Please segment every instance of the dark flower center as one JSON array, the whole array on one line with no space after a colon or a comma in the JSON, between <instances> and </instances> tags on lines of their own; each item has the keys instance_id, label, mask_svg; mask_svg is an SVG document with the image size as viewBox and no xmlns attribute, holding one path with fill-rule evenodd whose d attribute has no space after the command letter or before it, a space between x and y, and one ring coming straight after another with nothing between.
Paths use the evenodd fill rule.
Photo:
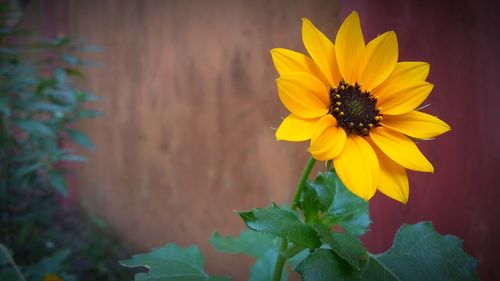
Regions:
<instances>
[{"instance_id":1,"label":"dark flower center","mask_svg":"<svg viewBox=\"0 0 500 281\"><path fill-rule=\"evenodd\" d=\"M380 112L376 107L377 101L369 92L361 90L359 84L350 85L342 81L340 82L338 87L332 88L330 90L329 96L330 102L329 113L335 117L339 126L343 128L347 134L357 134L361 136L367 136L372 128L379 126L382 119Z\"/></svg>"}]
</instances>

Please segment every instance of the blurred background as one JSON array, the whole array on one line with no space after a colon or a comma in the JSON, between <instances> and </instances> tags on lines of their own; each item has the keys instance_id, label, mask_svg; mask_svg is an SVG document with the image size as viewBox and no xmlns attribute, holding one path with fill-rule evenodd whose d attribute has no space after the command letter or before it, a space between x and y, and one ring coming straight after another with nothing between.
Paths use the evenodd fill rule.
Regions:
<instances>
[{"instance_id":1,"label":"blurred background","mask_svg":"<svg viewBox=\"0 0 500 281\"><path fill-rule=\"evenodd\" d=\"M207 272L233 276L245 281L252 260L248 258L237 259L214 251L206 241L215 229L224 235L237 235L245 226L234 211L290 201L302 169L308 157L307 143L277 142L273 134L287 112L279 101L274 81L277 76L268 50L278 46L305 53L301 37L301 17L307 17L332 40L342 20L353 10L358 11L366 41L388 30L394 30L398 36L400 61L427 61L431 66L429 81L435 84L426 112L436 115L451 125L451 131L433 141L421 142L419 146L435 167L435 174L410 173L410 200L406 206L378 194L370 203L372 228L363 238L371 252L381 252L390 247L395 232L401 224L430 220L440 233L456 235L463 239L465 250L479 260L479 273L483 280L500 280L497 257L500 250L500 216L497 200L500 195L499 65L500 35L496 1L451 0L447 1L400 1L396 0L262 1L229 0L211 1L148 1L90 0L85 1L25 0L5 2L19 9L16 27L30 29L36 36L52 38L67 36L101 47L101 51L82 54L98 64L85 70L85 79L78 80L77 85L102 97L91 106L105 114L100 118L79 121L77 128L85 132L95 144L95 152L81 151L90 160L83 164L70 164L77 171L67 175L69 196L59 198L57 205L78 206L107 223L111 241L120 241L118 257L173 242L183 246L198 244L207 258Z\"/></svg>"}]
</instances>

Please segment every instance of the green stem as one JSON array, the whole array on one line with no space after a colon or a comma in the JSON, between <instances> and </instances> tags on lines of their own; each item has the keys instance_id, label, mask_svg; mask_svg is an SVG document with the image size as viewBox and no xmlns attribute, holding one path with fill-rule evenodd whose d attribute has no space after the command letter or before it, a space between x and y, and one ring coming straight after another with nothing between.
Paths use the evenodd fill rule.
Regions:
<instances>
[{"instance_id":1,"label":"green stem","mask_svg":"<svg viewBox=\"0 0 500 281\"><path fill-rule=\"evenodd\" d=\"M293 247L287 250L288 244L287 240L283 239L281 243L280 251L275 265L273 277L273 281L280 281L282 276L283 268L287 259L293 256L299 252L296 252L298 249L297 247ZM311 155L303 171L302 175L298 184L296 192L294 198L292 202L291 209L294 210L297 208L300 198L306 184L306 182L316 161Z\"/></svg>"},{"instance_id":2,"label":"green stem","mask_svg":"<svg viewBox=\"0 0 500 281\"><path fill-rule=\"evenodd\" d=\"M6 247L2 244L0 244L0 248L4 253L4 254L7 258L10 264L11 264L19 278L19 280L23 281L27 281L26 280L24 276L21 272L18 267L14 261L11 257Z\"/></svg>"},{"instance_id":3,"label":"green stem","mask_svg":"<svg viewBox=\"0 0 500 281\"><path fill-rule=\"evenodd\" d=\"M287 251L283 254L287 260L293 257L299 253L303 250L304 250L304 247L300 245L294 245L292 246L286 250Z\"/></svg>"},{"instance_id":4,"label":"green stem","mask_svg":"<svg viewBox=\"0 0 500 281\"><path fill-rule=\"evenodd\" d=\"M286 261L286 258L283 253L287 250L288 243L286 239L283 239L281 243L280 251L275 265L273 277L272 281L280 281L281 279L282 274L284 265Z\"/></svg>"},{"instance_id":5,"label":"green stem","mask_svg":"<svg viewBox=\"0 0 500 281\"><path fill-rule=\"evenodd\" d=\"M298 184L296 192L294 198L292 202L291 209L294 210L297 208L301 195L305 186L307 180L314 165L316 161L312 156L311 156L308 161L305 168L304 169L302 175Z\"/></svg>"}]
</instances>

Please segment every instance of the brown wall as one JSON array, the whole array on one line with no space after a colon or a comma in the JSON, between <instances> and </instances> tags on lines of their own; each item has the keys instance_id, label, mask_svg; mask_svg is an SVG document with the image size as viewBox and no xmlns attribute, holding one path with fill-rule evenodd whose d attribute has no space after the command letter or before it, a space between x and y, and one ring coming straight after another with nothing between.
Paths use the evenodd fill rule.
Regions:
<instances>
[{"instance_id":1,"label":"brown wall","mask_svg":"<svg viewBox=\"0 0 500 281\"><path fill-rule=\"evenodd\" d=\"M135 251L161 245L168 241L184 245L199 244L208 257L209 272L240 275L240 280L245 280L246 272L237 260L223 254L215 254L205 241L215 229L225 234L237 234L244 226L232 210L268 205L273 200L280 203L289 201L300 172L308 156L305 143L276 143L273 129L287 113L278 100L274 81L275 75L268 49L282 47L303 51L300 34L301 17L308 17L332 38L340 18L355 8L360 13L363 28L369 38L392 28L398 33L401 60L428 60L431 64L430 80L437 85L429 101L432 105L428 110L450 123L454 130L435 141L423 143L421 147L436 167L435 175L410 173L411 195L407 207L377 195L371 204L373 227L365 239L372 251L383 251L389 246L395 231L401 223L411 223L421 220L432 220L439 232L456 234L465 240L466 249L481 260L480 271L486 281L500 278L495 268L496 256L500 249L497 199L500 194L498 187L500 155L497 103L499 105L498 54L500 42L493 6L485 1L300 1L70 1L40 0L35 2L30 13L37 14L49 35L64 32L105 48L105 52L91 56L101 64L90 72L84 86L105 98L97 107L108 114L104 118L82 124L96 142L97 150L91 157L91 162L80 169L77 179L77 194L88 208L106 219L122 236L127 246Z\"/></svg>"}]
</instances>

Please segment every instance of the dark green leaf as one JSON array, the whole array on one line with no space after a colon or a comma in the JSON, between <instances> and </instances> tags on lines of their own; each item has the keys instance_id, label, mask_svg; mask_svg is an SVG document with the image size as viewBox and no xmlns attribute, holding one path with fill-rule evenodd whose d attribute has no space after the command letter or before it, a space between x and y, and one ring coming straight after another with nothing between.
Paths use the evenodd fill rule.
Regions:
<instances>
[{"instance_id":1,"label":"dark green leaf","mask_svg":"<svg viewBox=\"0 0 500 281\"><path fill-rule=\"evenodd\" d=\"M32 110L43 111L49 112L51 113L66 112L71 109L69 107L56 104L47 102L36 102L29 105L28 108Z\"/></svg>"},{"instance_id":2,"label":"dark green leaf","mask_svg":"<svg viewBox=\"0 0 500 281\"><path fill-rule=\"evenodd\" d=\"M347 280L345 281L359 280L359 271L350 265L331 250L327 249L318 249L313 252L293 270L297 271L301 276L303 281L340 281Z\"/></svg>"},{"instance_id":3,"label":"dark green leaf","mask_svg":"<svg viewBox=\"0 0 500 281\"><path fill-rule=\"evenodd\" d=\"M35 264L30 266L25 270L26 276L29 280L43 280L45 273L55 274L59 274L63 273L64 268L63 263L67 260L71 253L70 250L62 250L42 259Z\"/></svg>"},{"instance_id":4,"label":"dark green leaf","mask_svg":"<svg viewBox=\"0 0 500 281\"><path fill-rule=\"evenodd\" d=\"M66 73L71 76L82 79L86 78L85 77L85 75L80 71L76 69L72 68L65 68Z\"/></svg>"},{"instance_id":5,"label":"dark green leaf","mask_svg":"<svg viewBox=\"0 0 500 281\"><path fill-rule=\"evenodd\" d=\"M62 60L68 64L72 66L76 66L78 64L79 60L78 58L71 54L67 54L67 53L62 55Z\"/></svg>"},{"instance_id":6,"label":"dark green leaf","mask_svg":"<svg viewBox=\"0 0 500 281\"><path fill-rule=\"evenodd\" d=\"M147 273L137 273L134 280L155 281L160 281L180 280L191 281L222 280L228 280L230 279L221 277L215 278L210 278L204 270L204 258L201 254L197 246L192 246L185 248L181 248L173 244L167 244L166 246L154 249L148 253L134 255L131 259L120 261L120 265L128 267L145 267L148 269Z\"/></svg>"},{"instance_id":7,"label":"dark green leaf","mask_svg":"<svg viewBox=\"0 0 500 281\"><path fill-rule=\"evenodd\" d=\"M7 267L0 270L0 280L5 281L19 281L20 279L19 275L17 273L13 267Z\"/></svg>"},{"instance_id":8,"label":"dark green leaf","mask_svg":"<svg viewBox=\"0 0 500 281\"><path fill-rule=\"evenodd\" d=\"M215 249L220 252L249 255L255 257L260 257L264 255L268 250L272 248L279 249L279 242L277 238L268 234L249 230L246 230L241 232L239 236L235 238L229 236L223 237L216 231L209 240L209 243L212 244Z\"/></svg>"},{"instance_id":9,"label":"dark green leaf","mask_svg":"<svg viewBox=\"0 0 500 281\"><path fill-rule=\"evenodd\" d=\"M60 158L61 161L79 162L86 162L88 160L87 157L79 155L62 155Z\"/></svg>"},{"instance_id":10,"label":"dark green leaf","mask_svg":"<svg viewBox=\"0 0 500 281\"><path fill-rule=\"evenodd\" d=\"M336 254L358 270L360 270L367 259L367 251L360 240L356 237L347 233L343 233L337 232L333 233L323 226L318 224L314 226L320 235L321 239L324 243L327 243Z\"/></svg>"},{"instance_id":11,"label":"dark green leaf","mask_svg":"<svg viewBox=\"0 0 500 281\"><path fill-rule=\"evenodd\" d=\"M392 280L416 281L421 280L452 280L456 281L475 280L479 280L476 272L477 262L475 259L465 253L461 247L461 241L457 238L453 236L442 236L436 232L430 222L424 222L411 225L403 225L396 235L393 246L387 252L377 255L371 255L370 260L362 275L365 280L373 280L372 276L391 276Z\"/></svg>"},{"instance_id":12,"label":"dark green leaf","mask_svg":"<svg viewBox=\"0 0 500 281\"><path fill-rule=\"evenodd\" d=\"M55 135L51 128L46 125L43 122L39 121L35 121L22 119L18 119L13 122L17 125L17 126L26 132L37 136L43 136L54 137Z\"/></svg>"},{"instance_id":13,"label":"dark green leaf","mask_svg":"<svg viewBox=\"0 0 500 281\"><path fill-rule=\"evenodd\" d=\"M339 224L349 233L356 236L360 236L367 231L370 223L368 204L367 202L350 192L335 174L335 197L332 206L328 211L328 215L327 217L330 223Z\"/></svg>"},{"instance_id":14,"label":"dark green leaf","mask_svg":"<svg viewBox=\"0 0 500 281\"><path fill-rule=\"evenodd\" d=\"M78 117L81 118L95 118L103 116L103 113L98 111L88 110L82 110L78 112Z\"/></svg>"},{"instance_id":15,"label":"dark green leaf","mask_svg":"<svg viewBox=\"0 0 500 281\"><path fill-rule=\"evenodd\" d=\"M52 170L48 172L48 177L49 181L54 188L64 196L68 196L67 183L65 176L59 172L55 170Z\"/></svg>"},{"instance_id":16,"label":"dark green leaf","mask_svg":"<svg viewBox=\"0 0 500 281\"><path fill-rule=\"evenodd\" d=\"M83 132L78 130L72 129L67 129L66 131L69 137L76 143L87 149L92 150L90 151L95 151L95 146L94 144L88 136Z\"/></svg>"},{"instance_id":17,"label":"dark green leaf","mask_svg":"<svg viewBox=\"0 0 500 281\"><path fill-rule=\"evenodd\" d=\"M308 223L313 222L317 220L319 215L320 203L317 193L315 189L311 187L311 183L308 182L305 187L302 193L302 197L300 201L300 208L304 216L305 222Z\"/></svg>"},{"instance_id":18,"label":"dark green leaf","mask_svg":"<svg viewBox=\"0 0 500 281\"><path fill-rule=\"evenodd\" d=\"M59 83L65 83L66 81L66 73L65 69L61 68L57 68L54 70L54 74L55 80Z\"/></svg>"},{"instance_id":19,"label":"dark green leaf","mask_svg":"<svg viewBox=\"0 0 500 281\"><path fill-rule=\"evenodd\" d=\"M279 252L279 249L269 249L265 254L258 258L256 262L250 269L250 274L249 281L272 281L273 277L274 271L275 266ZM282 274L281 281L287 281L287 273L285 269Z\"/></svg>"},{"instance_id":20,"label":"dark green leaf","mask_svg":"<svg viewBox=\"0 0 500 281\"><path fill-rule=\"evenodd\" d=\"M310 248L318 248L321 244L317 233L312 226L305 224L299 220L294 212L281 209L275 205L272 206L267 208L256 208L246 212L240 212L239 214L244 221L248 228L260 232L273 234L284 238L291 242Z\"/></svg>"},{"instance_id":21,"label":"dark green leaf","mask_svg":"<svg viewBox=\"0 0 500 281\"><path fill-rule=\"evenodd\" d=\"M334 199L335 193L336 175L331 171L326 172L319 172L317 177L314 183L309 183L307 188L311 188L315 190L319 200L320 204L320 210L325 211L329 209Z\"/></svg>"}]
</instances>

